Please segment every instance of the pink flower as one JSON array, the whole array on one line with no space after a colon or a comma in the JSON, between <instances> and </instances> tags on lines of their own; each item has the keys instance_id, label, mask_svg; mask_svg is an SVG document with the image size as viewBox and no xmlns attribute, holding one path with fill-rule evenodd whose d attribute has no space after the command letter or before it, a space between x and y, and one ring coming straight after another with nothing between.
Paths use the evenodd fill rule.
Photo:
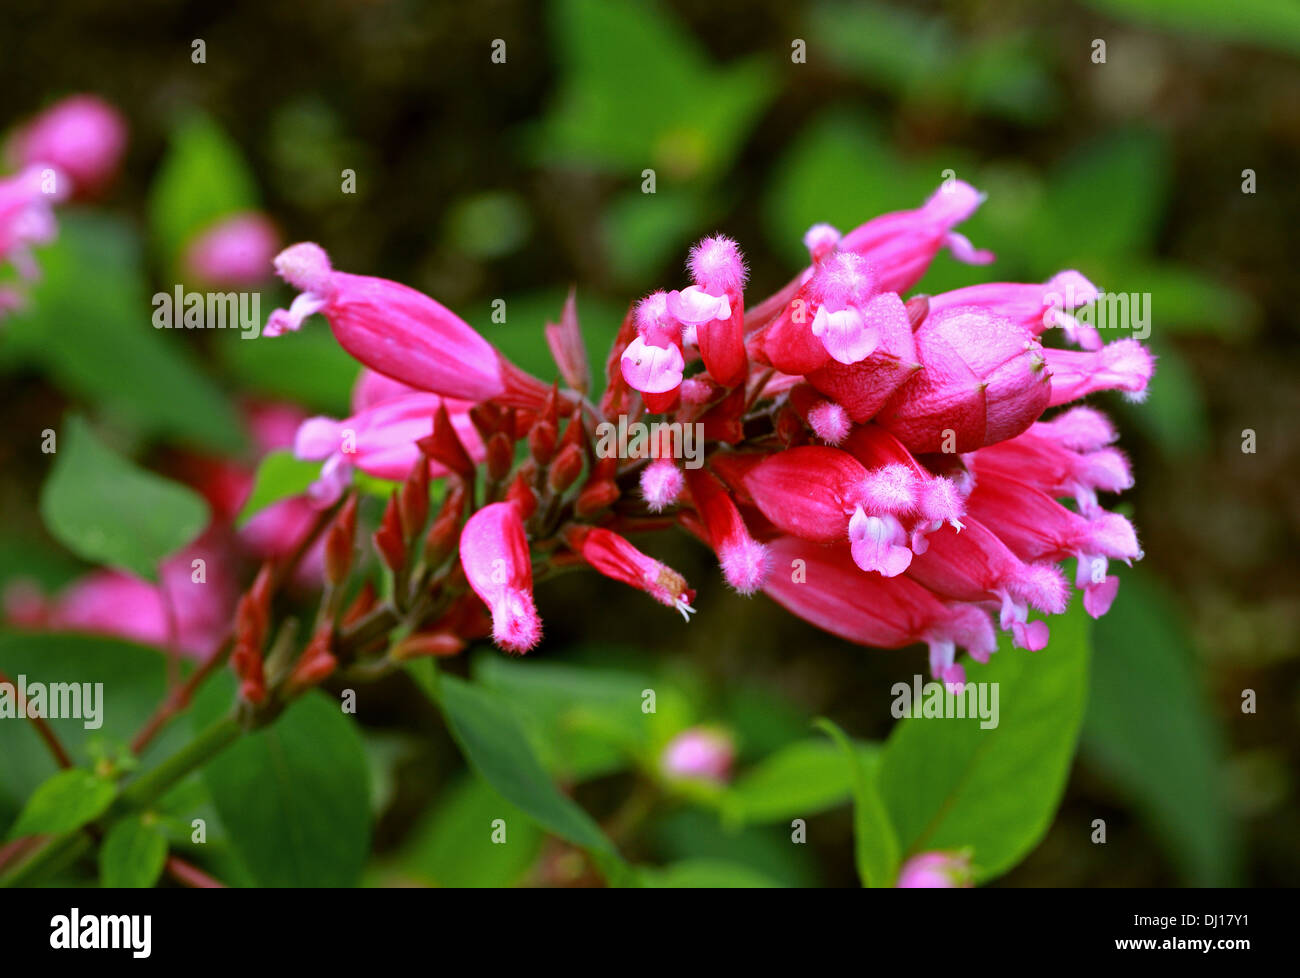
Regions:
<instances>
[{"instance_id":1,"label":"pink flower","mask_svg":"<svg viewBox=\"0 0 1300 978\"><path fill-rule=\"evenodd\" d=\"M323 417L308 418L299 428L294 441L294 455L300 459L324 462L320 479L312 485L311 496L318 506L329 506L336 500L350 479L352 469L357 468L374 477L394 481L405 479L422 454L417 442L433 433L433 418L440 406L446 406L458 437L474 461L481 462L486 457L486 449L468 414L470 404L421 392L413 392L376 403L341 421ZM447 474L446 467L430 462L430 476L436 478Z\"/></svg>"},{"instance_id":2,"label":"pink flower","mask_svg":"<svg viewBox=\"0 0 1300 978\"><path fill-rule=\"evenodd\" d=\"M123 157L127 140L126 122L119 112L100 98L90 95L75 95L67 98L46 109L12 137L9 148L11 154L24 166L56 167L74 182L76 195L80 197L95 196L114 178Z\"/></svg>"},{"instance_id":3,"label":"pink flower","mask_svg":"<svg viewBox=\"0 0 1300 978\"><path fill-rule=\"evenodd\" d=\"M936 254L946 247L958 261L976 265L988 264L994 258L990 252L975 249L964 236L952 230L955 225L969 218L984 200L985 196L963 181L953 179L945 182L920 209L891 213L875 218L846 234L839 243L840 250L854 252L870 260L877 270L881 290L902 293L921 279Z\"/></svg>"},{"instance_id":4,"label":"pink flower","mask_svg":"<svg viewBox=\"0 0 1300 978\"><path fill-rule=\"evenodd\" d=\"M636 310L637 335L624 350L620 359L621 374L630 387L642 393L648 410L656 413L673 408L682 381L685 362L681 347L682 326L668 311L668 295L663 292L656 292L641 301Z\"/></svg>"},{"instance_id":5,"label":"pink flower","mask_svg":"<svg viewBox=\"0 0 1300 978\"><path fill-rule=\"evenodd\" d=\"M217 286L234 288L258 286L268 280L271 263L279 247L280 237L274 226L265 216L255 213L245 213L224 218L200 234L186 249L184 264L192 276L200 282Z\"/></svg>"},{"instance_id":6,"label":"pink flower","mask_svg":"<svg viewBox=\"0 0 1300 978\"><path fill-rule=\"evenodd\" d=\"M268 337L299 328L306 317L318 312L326 317L337 340L354 358L379 373L425 391L475 402L490 400L537 409L544 404L550 388L515 367L469 325L436 301L409 287L388 280L333 271L325 251L313 243L299 243L284 250L275 259L276 270L284 280L302 291L288 310L278 309L271 314L264 332Z\"/></svg>"},{"instance_id":7,"label":"pink flower","mask_svg":"<svg viewBox=\"0 0 1300 978\"><path fill-rule=\"evenodd\" d=\"M731 738L723 732L703 727L695 727L682 732L670 741L661 755L660 766L665 775L672 779L696 779L717 782L724 782L729 779L735 751Z\"/></svg>"},{"instance_id":8,"label":"pink flower","mask_svg":"<svg viewBox=\"0 0 1300 978\"><path fill-rule=\"evenodd\" d=\"M743 292L747 271L738 246L732 239L720 235L704 239L692 249L688 265L695 283L686 289L669 293L666 300L667 311L685 326L695 326L700 353L711 376L724 387L734 386L742 381L748 372L744 343Z\"/></svg>"},{"instance_id":9,"label":"pink flower","mask_svg":"<svg viewBox=\"0 0 1300 978\"><path fill-rule=\"evenodd\" d=\"M602 528L571 525L564 533L565 543L601 574L643 591L663 605L678 610L686 621L695 610L690 603L694 598L695 593L680 574L658 561L641 552L622 536Z\"/></svg>"},{"instance_id":10,"label":"pink flower","mask_svg":"<svg viewBox=\"0 0 1300 978\"><path fill-rule=\"evenodd\" d=\"M966 852L935 852L917 854L902 866L896 888L968 888L974 886L974 879L970 864L970 854Z\"/></svg>"},{"instance_id":11,"label":"pink flower","mask_svg":"<svg viewBox=\"0 0 1300 978\"><path fill-rule=\"evenodd\" d=\"M688 469L685 476L695 509L703 525L702 533L717 555L727 583L742 595L751 595L760 588L768 573L770 562L767 548L751 536L739 511L723 485L712 475L701 469Z\"/></svg>"},{"instance_id":12,"label":"pink flower","mask_svg":"<svg viewBox=\"0 0 1300 978\"><path fill-rule=\"evenodd\" d=\"M976 306L1023 326L1037 336L1053 327L1060 328L1068 341L1090 350L1099 349L1103 343L1095 327L1079 323L1069 312L1097 300L1099 293L1096 287L1079 272L1071 270L1059 273L1042 285L1014 283L984 283L930 296L928 301L931 314L960 306Z\"/></svg>"},{"instance_id":13,"label":"pink flower","mask_svg":"<svg viewBox=\"0 0 1300 978\"><path fill-rule=\"evenodd\" d=\"M8 261L22 278L30 280L38 276L38 270L30 251L31 246L49 243L57 236L57 228L52 205L67 197L68 181L60 171L48 166L31 165L13 176L0 180L0 261Z\"/></svg>"},{"instance_id":14,"label":"pink flower","mask_svg":"<svg viewBox=\"0 0 1300 978\"><path fill-rule=\"evenodd\" d=\"M533 600L531 559L523 525L516 507L511 503L493 503L479 510L466 523L460 536L460 560L470 586L491 611L494 641L506 651L525 653L536 645L541 636L541 623Z\"/></svg>"}]
</instances>

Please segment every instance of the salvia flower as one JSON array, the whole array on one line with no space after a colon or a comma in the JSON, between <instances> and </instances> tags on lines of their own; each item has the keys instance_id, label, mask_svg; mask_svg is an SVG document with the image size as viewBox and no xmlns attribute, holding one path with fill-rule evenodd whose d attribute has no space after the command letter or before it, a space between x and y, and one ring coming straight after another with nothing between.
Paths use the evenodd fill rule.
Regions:
<instances>
[{"instance_id":1,"label":"salvia flower","mask_svg":"<svg viewBox=\"0 0 1300 978\"><path fill-rule=\"evenodd\" d=\"M53 167L65 173L75 185L75 194L80 197L95 196L110 183L119 168L127 142L127 126L121 114L105 101L95 96L82 94L69 97L49 107L13 135L8 152L23 166Z\"/></svg>"},{"instance_id":2,"label":"salvia flower","mask_svg":"<svg viewBox=\"0 0 1300 978\"><path fill-rule=\"evenodd\" d=\"M470 586L491 612L493 638L498 645L509 652L524 653L534 647L541 638L541 622L534 603L532 588L532 564L524 528L518 509L512 503L502 502L488 505L478 511L466 523L460 536L460 560Z\"/></svg>"}]
</instances>

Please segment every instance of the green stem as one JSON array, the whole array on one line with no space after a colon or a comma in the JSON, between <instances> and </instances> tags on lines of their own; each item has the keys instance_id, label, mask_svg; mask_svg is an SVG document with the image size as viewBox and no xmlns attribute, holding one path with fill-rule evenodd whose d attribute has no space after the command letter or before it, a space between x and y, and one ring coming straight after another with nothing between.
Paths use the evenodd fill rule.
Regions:
<instances>
[{"instance_id":1,"label":"green stem","mask_svg":"<svg viewBox=\"0 0 1300 978\"><path fill-rule=\"evenodd\" d=\"M235 716L229 716L212 724L182 749L125 787L118 799L117 806L134 809L145 808L192 771L200 767L231 743L242 733L242 728Z\"/></svg>"}]
</instances>

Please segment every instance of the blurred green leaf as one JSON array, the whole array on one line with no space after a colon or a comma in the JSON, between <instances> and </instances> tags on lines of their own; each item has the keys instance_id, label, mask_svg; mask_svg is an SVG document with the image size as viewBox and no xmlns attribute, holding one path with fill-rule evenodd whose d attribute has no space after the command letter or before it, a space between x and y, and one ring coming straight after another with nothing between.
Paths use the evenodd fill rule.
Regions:
<instances>
[{"instance_id":1,"label":"blurred green leaf","mask_svg":"<svg viewBox=\"0 0 1300 978\"><path fill-rule=\"evenodd\" d=\"M614 847L587 813L558 789L533 752L508 699L488 688L445 675L438 679L438 701L444 712L451 732L474 770L506 799L516 805L546 828L567 840L597 853L615 856Z\"/></svg>"},{"instance_id":2,"label":"blurred green leaf","mask_svg":"<svg viewBox=\"0 0 1300 978\"><path fill-rule=\"evenodd\" d=\"M453 204L446 219L448 242L460 252L475 259L492 259L515 251L525 242L531 230L531 219L524 199L512 191L491 191L461 198Z\"/></svg>"},{"instance_id":3,"label":"blurred green leaf","mask_svg":"<svg viewBox=\"0 0 1300 978\"><path fill-rule=\"evenodd\" d=\"M1203 451L1210 441L1210 427L1207 408L1199 382L1184 358L1172 345L1157 340L1147 342L1157 359L1155 372L1148 385L1146 399L1136 406L1125 405L1125 416L1132 424L1152 439L1165 455L1176 458Z\"/></svg>"},{"instance_id":4,"label":"blurred green leaf","mask_svg":"<svg viewBox=\"0 0 1300 978\"><path fill-rule=\"evenodd\" d=\"M202 768L203 777L235 849L261 886L353 887L359 879L370 848L369 772L361 737L338 703L319 693L310 693L290 706L273 725L241 737ZM196 732L223 715L232 698L231 681L210 684L196 703L194 714Z\"/></svg>"},{"instance_id":5,"label":"blurred green leaf","mask_svg":"<svg viewBox=\"0 0 1300 978\"><path fill-rule=\"evenodd\" d=\"M1157 579L1138 571L1124 572L1121 590L1111 611L1095 625L1090 699L1083 732L1084 757L1105 771L1148 822L1151 838L1171 855L1188 884L1195 886L1230 886L1235 884L1238 852L1238 830L1225 805L1223 740L1193 668L1192 644L1183 624L1185 615Z\"/></svg>"},{"instance_id":6,"label":"blurred green leaf","mask_svg":"<svg viewBox=\"0 0 1300 978\"><path fill-rule=\"evenodd\" d=\"M976 880L989 880L1009 870L1034 847L1051 823L1067 779L1083 715L1087 687L1088 621L1077 598L1068 614L1051 618L1051 643L1045 651L1031 654L1012 648L1005 634L989 664L967 663L968 683L998 683L999 711L997 727L981 729L981 719L907 717L899 721L885 747L880 769L880 790L905 858L919 852L973 846Z\"/></svg>"},{"instance_id":7,"label":"blurred green leaf","mask_svg":"<svg viewBox=\"0 0 1300 978\"><path fill-rule=\"evenodd\" d=\"M644 282L671 259L675 252L684 256L700 223L701 202L693 195L668 189L652 194L629 191L618 196L605 209L602 230L610 262L619 278L629 282Z\"/></svg>"},{"instance_id":8,"label":"blurred green leaf","mask_svg":"<svg viewBox=\"0 0 1300 978\"><path fill-rule=\"evenodd\" d=\"M96 717L83 707L84 718L50 718L46 721L75 762L89 766L100 748L124 747L165 693L165 657L156 651L110 638L86 635L9 633L0 632L0 668L13 682L25 675L28 682L101 684ZM3 721L3 747L0 751L0 828L6 825L37 786L57 770L51 754L28 722L14 719ZM178 746L184 736L183 725L164 729L149 750L159 757Z\"/></svg>"},{"instance_id":9,"label":"blurred green leaf","mask_svg":"<svg viewBox=\"0 0 1300 978\"><path fill-rule=\"evenodd\" d=\"M1169 264L1151 264L1126 273L1122 285L1130 291L1147 291L1151 293L1152 328L1165 335L1188 333L1214 336L1224 340L1243 340L1251 337L1258 322L1258 310L1250 296L1215 280L1194 268Z\"/></svg>"},{"instance_id":10,"label":"blurred green leaf","mask_svg":"<svg viewBox=\"0 0 1300 978\"><path fill-rule=\"evenodd\" d=\"M159 562L197 537L209 520L208 504L194 491L137 467L99 442L82 417L73 415L66 423L52 469L41 491L40 510L45 524L57 539L85 560L121 568L150 580L156 579Z\"/></svg>"},{"instance_id":11,"label":"blurred green leaf","mask_svg":"<svg viewBox=\"0 0 1300 978\"><path fill-rule=\"evenodd\" d=\"M819 880L817 861L810 846L792 843L792 828L789 823L783 826L748 826L742 829L723 825L714 812L699 807L690 807L667 812L651 822L649 829L655 844L655 853L669 863L703 860L717 860L746 867L782 886L797 887L817 886Z\"/></svg>"},{"instance_id":12,"label":"blurred green leaf","mask_svg":"<svg viewBox=\"0 0 1300 978\"><path fill-rule=\"evenodd\" d=\"M309 409L340 418L350 416L350 393L361 366L339 346L325 322L317 318L299 331L272 338L262 337L256 340L220 343L218 351L224 366L241 385L261 394L297 402Z\"/></svg>"},{"instance_id":13,"label":"blurred green leaf","mask_svg":"<svg viewBox=\"0 0 1300 978\"><path fill-rule=\"evenodd\" d=\"M77 829L93 820L106 811L116 795L116 787L113 782L80 769L72 768L55 774L39 786L27 801L9 834L10 839L35 834L57 834Z\"/></svg>"},{"instance_id":14,"label":"blurred green leaf","mask_svg":"<svg viewBox=\"0 0 1300 978\"><path fill-rule=\"evenodd\" d=\"M1290 0L1235 0L1229 5L1214 0L1086 0L1090 5L1117 18L1180 33L1196 34L1222 40L1247 42L1300 55L1300 6Z\"/></svg>"},{"instance_id":15,"label":"blurred green leaf","mask_svg":"<svg viewBox=\"0 0 1300 978\"><path fill-rule=\"evenodd\" d=\"M26 308L6 320L0 343L8 359L40 365L56 385L69 394L87 398L145 436L167 436L225 452L236 452L244 445L240 420L228 399L196 365L192 353L198 330L155 329L151 321L154 312L141 266L138 241L132 229L116 219L97 214L70 212L60 216L60 239L40 254L43 275ZM217 347L246 345L234 330L215 330Z\"/></svg>"},{"instance_id":16,"label":"blurred green leaf","mask_svg":"<svg viewBox=\"0 0 1300 978\"><path fill-rule=\"evenodd\" d=\"M404 849L400 864L402 871L442 887L502 887L517 884L532 866L541 852L544 836L533 820L478 778L468 777L442 793L435 811L416 831L410 844ZM504 822L505 841L493 841L498 818Z\"/></svg>"},{"instance_id":17,"label":"blurred green leaf","mask_svg":"<svg viewBox=\"0 0 1300 978\"><path fill-rule=\"evenodd\" d=\"M258 204L256 184L239 148L210 117L196 112L184 117L172 131L167 152L151 188L149 203L151 233L168 265L174 264L189 239L220 218L239 211L256 208Z\"/></svg>"},{"instance_id":18,"label":"blurred green leaf","mask_svg":"<svg viewBox=\"0 0 1300 978\"><path fill-rule=\"evenodd\" d=\"M553 35L559 52L556 61L563 71L557 99L536 145L548 158L624 172L628 180L640 181L643 168L657 169L660 183L712 176L723 171L743 143L743 138L773 91L765 67L752 59L719 68L712 65L696 39L654 4L638 0L613 4L595 0L562 0L553 5Z\"/></svg>"},{"instance_id":19,"label":"blurred green leaf","mask_svg":"<svg viewBox=\"0 0 1300 978\"><path fill-rule=\"evenodd\" d=\"M769 888L781 885L749 867L719 860L699 859L675 863L662 868L637 867L644 886L656 888Z\"/></svg>"},{"instance_id":20,"label":"blurred green leaf","mask_svg":"<svg viewBox=\"0 0 1300 978\"><path fill-rule=\"evenodd\" d=\"M828 719L821 719L815 724L832 739L850 768L854 806L855 864L863 886L877 888L892 887L897 879L899 864L899 846L896 834L879 792L876 765L868 766L861 756L861 752L841 729Z\"/></svg>"},{"instance_id":21,"label":"blurred green leaf","mask_svg":"<svg viewBox=\"0 0 1300 978\"><path fill-rule=\"evenodd\" d=\"M305 493L312 482L316 480L320 472L320 463L298 460L289 449L268 453L258 466L253 488L237 519L237 525L241 526L250 518L272 504Z\"/></svg>"},{"instance_id":22,"label":"blurred green leaf","mask_svg":"<svg viewBox=\"0 0 1300 978\"><path fill-rule=\"evenodd\" d=\"M151 888L161 875L167 856L167 842L162 832L153 824L148 824L139 816L129 816L114 823L106 834L99 853L100 885L109 888Z\"/></svg>"},{"instance_id":23,"label":"blurred green leaf","mask_svg":"<svg viewBox=\"0 0 1300 978\"><path fill-rule=\"evenodd\" d=\"M738 823L761 824L814 815L847 801L852 789L854 773L849 757L836 745L820 739L811 739L790 744L754 765L731 784L720 799L724 815ZM873 757L878 748L873 745L860 744L856 749L866 757Z\"/></svg>"}]
</instances>

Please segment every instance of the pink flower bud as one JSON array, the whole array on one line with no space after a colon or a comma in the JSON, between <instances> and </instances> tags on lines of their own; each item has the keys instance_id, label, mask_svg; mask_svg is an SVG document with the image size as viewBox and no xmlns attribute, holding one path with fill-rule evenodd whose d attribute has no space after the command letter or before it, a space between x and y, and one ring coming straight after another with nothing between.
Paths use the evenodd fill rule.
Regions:
<instances>
[{"instance_id":1,"label":"pink flower bud","mask_svg":"<svg viewBox=\"0 0 1300 978\"><path fill-rule=\"evenodd\" d=\"M661 757L661 768L666 776L675 779L698 779L716 782L725 782L729 778L735 754L734 746L730 737L719 731L697 726L678 734L665 748Z\"/></svg>"},{"instance_id":2,"label":"pink flower bud","mask_svg":"<svg viewBox=\"0 0 1300 978\"><path fill-rule=\"evenodd\" d=\"M199 235L186 249L184 264L191 275L202 283L231 288L252 287L263 283L269 278L270 264L280 244L279 234L269 220L261 214L249 213L226 217Z\"/></svg>"},{"instance_id":3,"label":"pink flower bud","mask_svg":"<svg viewBox=\"0 0 1300 978\"><path fill-rule=\"evenodd\" d=\"M667 458L662 458L653 461L642 470L639 478L642 495L651 511L657 513L661 512L676 501L684 486L684 479L675 461Z\"/></svg>"},{"instance_id":4,"label":"pink flower bud","mask_svg":"<svg viewBox=\"0 0 1300 978\"><path fill-rule=\"evenodd\" d=\"M686 621L695 610L691 605L695 593L680 574L640 551L619 534L600 528L571 525L563 533L566 544L601 574L643 591L663 605L678 610Z\"/></svg>"},{"instance_id":5,"label":"pink flower bud","mask_svg":"<svg viewBox=\"0 0 1300 978\"><path fill-rule=\"evenodd\" d=\"M288 308L273 311L263 332L270 337L299 328L305 318L320 311L327 319L336 338L348 353L365 365L389 377L425 391L476 402L495 398L502 403L538 409L545 403L550 388L515 367L469 325L433 299L409 287L388 280L333 271L325 251L313 243L299 243L288 248L275 259L275 268L283 279L303 291Z\"/></svg>"},{"instance_id":6,"label":"pink flower bud","mask_svg":"<svg viewBox=\"0 0 1300 978\"><path fill-rule=\"evenodd\" d=\"M974 886L974 879L970 864L970 855L966 852L926 852L913 857L902 866L896 888L968 888Z\"/></svg>"},{"instance_id":7,"label":"pink flower bud","mask_svg":"<svg viewBox=\"0 0 1300 978\"><path fill-rule=\"evenodd\" d=\"M725 579L740 595L750 595L761 587L770 567L768 549L750 535L736 505L724 487L714 476L701 469L691 469L686 471L686 482L709 544L717 554Z\"/></svg>"},{"instance_id":8,"label":"pink flower bud","mask_svg":"<svg viewBox=\"0 0 1300 978\"><path fill-rule=\"evenodd\" d=\"M1053 391L1043 349L1028 330L977 307L960 307L930 314L915 334L916 346L923 369L893 394L875 419L913 452L965 452L1015 436L1029 427L1047 406Z\"/></svg>"},{"instance_id":9,"label":"pink flower bud","mask_svg":"<svg viewBox=\"0 0 1300 978\"><path fill-rule=\"evenodd\" d=\"M100 98L90 95L76 95L65 99L48 108L15 134L10 145L10 152L21 165L52 166L64 172L74 183L77 197L97 196L115 176L125 151L127 136L126 122L119 112Z\"/></svg>"},{"instance_id":10,"label":"pink flower bud","mask_svg":"<svg viewBox=\"0 0 1300 978\"><path fill-rule=\"evenodd\" d=\"M470 586L491 611L494 640L502 649L523 654L534 647L541 638L541 623L533 600L531 556L523 525L516 507L509 502L489 504L477 512L465 523L460 540L460 560Z\"/></svg>"}]
</instances>

